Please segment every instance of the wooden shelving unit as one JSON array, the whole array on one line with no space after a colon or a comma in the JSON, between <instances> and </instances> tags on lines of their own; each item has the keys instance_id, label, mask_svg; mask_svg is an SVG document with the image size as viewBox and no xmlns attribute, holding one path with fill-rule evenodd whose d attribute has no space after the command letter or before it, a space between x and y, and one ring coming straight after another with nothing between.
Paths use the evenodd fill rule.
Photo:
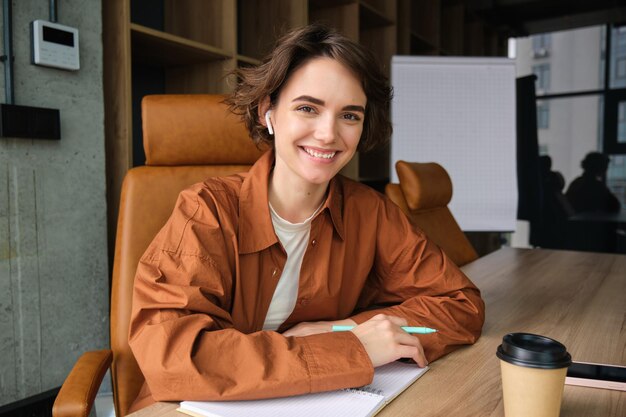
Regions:
<instances>
[{"instance_id":1,"label":"wooden shelving unit","mask_svg":"<svg viewBox=\"0 0 626 417\"><path fill-rule=\"evenodd\" d=\"M390 26L395 24L395 13L391 13L378 9L378 7L370 2L362 1L359 8L359 23L361 27L368 29ZM393 4L393 1L386 4L389 5Z\"/></svg>"},{"instance_id":2,"label":"wooden shelving unit","mask_svg":"<svg viewBox=\"0 0 626 417\"><path fill-rule=\"evenodd\" d=\"M298 27L306 24L308 20L307 13L307 0L238 0L237 5L237 18L238 50L241 55L258 60L264 57L272 48L277 38L294 27Z\"/></svg>"},{"instance_id":3,"label":"wooden shelving unit","mask_svg":"<svg viewBox=\"0 0 626 417\"><path fill-rule=\"evenodd\" d=\"M110 240L112 249L122 179L129 168L143 164L143 155L140 116L140 102L143 95L159 93L227 93L233 88L227 74L238 67L258 65L280 35L293 28L319 21L330 25L372 50L389 74L391 57L395 54L434 55L495 54L502 49L502 39L474 16L467 16L463 0L107 0L103 5L104 43L105 126ZM350 177L381 186L389 178L389 149L383 149L359 156L342 172Z\"/></svg>"},{"instance_id":4,"label":"wooden shelving unit","mask_svg":"<svg viewBox=\"0 0 626 417\"><path fill-rule=\"evenodd\" d=\"M222 49L165 32L153 29L137 24L131 23L131 47L134 52L132 57L134 62L150 65L155 65L165 67L184 66L203 63L231 58L231 54Z\"/></svg>"},{"instance_id":5,"label":"wooden shelving unit","mask_svg":"<svg viewBox=\"0 0 626 417\"><path fill-rule=\"evenodd\" d=\"M444 55L460 56L464 55L464 33L465 11L465 6L458 0L453 2L446 2L442 5L441 20L441 50Z\"/></svg>"},{"instance_id":6,"label":"wooden shelving unit","mask_svg":"<svg viewBox=\"0 0 626 417\"><path fill-rule=\"evenodd\" d=\"M359 4L359 42L372 51L378 58L387 76L391 76L391 57L399 52L397 46L398 14L398 6L397 1L371 0L362 0ZM358 161L358 179L382 191L384 183L388 182L389 174L389 158L390 150L388 146L365 153L360 153Z\"/></svg>"},{"instance_id":7,"label":"wooden shelving unit","mask_svg":"<svg viewBox=\"0 0 626 417\"><path fill-rule=\"evenodd\" d=\"M336 28L355 41L359 41L359 6L358 1L354 0L348 1L337 1L337 2L321 0L310 1L308 6L309 22L320 22Z\"/></svg>"},{"instance_id":8,"label":"wooden shelving unit","mask_svg":"<svg viewBox=\"0 0 626 417\"><path fill-rule=\"evenodd\" d=\"M441 8L441 4L440 0L398 0L398 49L400 54L407 55L440 55Z\"/></svg>"}]
</instances>

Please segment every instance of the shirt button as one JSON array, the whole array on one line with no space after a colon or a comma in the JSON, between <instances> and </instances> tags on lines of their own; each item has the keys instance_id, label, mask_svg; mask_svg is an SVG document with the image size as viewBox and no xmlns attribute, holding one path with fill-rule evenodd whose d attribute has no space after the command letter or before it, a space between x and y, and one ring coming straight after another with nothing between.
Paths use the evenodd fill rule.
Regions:
<instances>
[{"instance_id":1,"label":"shirt button","mask_svg":"<svg viewBox=\"0 0 626 417\"><path fill-rule=\"evenodd\" d=\"M307 298L303 298L301 299L300 300L300 305L305 306L309 304L309 300Z\"/></svg>"},{"instance_id":2,"label":"shirt button","mask_svg":"<svg viewBox=\"0 0 626 417\"><path fill-rule=\"evenodd\" d=\"M272 277L276 277L276 275L277 275L279 271L278 268L274 268L272 271Z\"/></svg>"},{"instance_id":3,"label":"shirt button","mask_svg":"<svg viewBox=\"0 0 626 417\"><path fill-rule=\"evenodd\" d=\"M312 246L316 246L317 242L316 238L315 240L314 238L311 242Z\"/></svg>"}]
</instances>

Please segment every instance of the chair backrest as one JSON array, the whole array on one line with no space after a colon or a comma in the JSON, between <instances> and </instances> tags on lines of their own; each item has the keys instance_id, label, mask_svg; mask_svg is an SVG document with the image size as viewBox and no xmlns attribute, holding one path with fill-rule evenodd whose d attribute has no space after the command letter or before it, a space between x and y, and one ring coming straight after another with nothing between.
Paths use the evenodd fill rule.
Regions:
<instances>
[{"instance_id":1,"label":"chair backrest","mask_svg":"<svg viewBox=\"0 0 626 417\"><path fill-rule=\"evenodd\" d=\"M395 167L401 184L387 184L385 191L386 195L403 210L414 225L423 230L429 238L442 248L451 260L460 267L478 258L477 253L461 229L447 206L452 197L452 183L448 174L441 165L434 163L411 163L403 161L398 161Z\"/></svg>"},{"instance_id":2,"label":"chair backrest","mask_svg":"<svg viewBox=\"0 0 626 417\"><path fill-rule=\"evenodd\" d=\"M139 259L171 213L179 192L190 185L212 176L218 176L247 171L262 153L252 142L243 123L229 112L226 106L221 103L224 97L216 95L161 95L144 97L142 104L142 118L144 147L146 155L146 166L131 169L126 175L123 183L117 229L111 292L111 348L113 352L112 377L116 415L125 416L138 393L144 380L128 344L128 336L134 276Z\"/></svg>"}]
</instances>

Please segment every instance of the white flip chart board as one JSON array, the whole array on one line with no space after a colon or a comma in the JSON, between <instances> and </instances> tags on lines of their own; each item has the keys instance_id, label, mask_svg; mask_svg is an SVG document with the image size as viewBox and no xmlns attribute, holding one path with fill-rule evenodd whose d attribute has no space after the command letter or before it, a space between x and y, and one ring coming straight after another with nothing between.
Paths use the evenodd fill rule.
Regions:
<instances>
[{"instance_id":1,"label":"white flip chart board","mask_svg":"<svg viewBox=\"0 0 626 417\"><path fill-rule=\"evenodd\" d=\"M399 160L414 162L437 162L447 170L453 182L453 195L449 208L464 231L515 231L517 204L516 149L516 78L514 61L506 58L446 57L422 57L394 56L392 60L392 83L395 91L392 106L392 118L394 130L391 143L391 177L393 182L398 182L394 164Z\"/></svg>"}]
</instances>

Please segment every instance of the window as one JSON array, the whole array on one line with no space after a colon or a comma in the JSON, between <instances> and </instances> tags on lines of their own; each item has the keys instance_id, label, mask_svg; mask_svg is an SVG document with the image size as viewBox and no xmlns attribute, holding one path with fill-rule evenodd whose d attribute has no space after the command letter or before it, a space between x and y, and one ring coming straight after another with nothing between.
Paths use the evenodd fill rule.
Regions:
<instances>
[{"instance_id":1,"label":"window","mask_svg":"<svg viewBox=\"0 0 626 417\"><path fill-rule=\"evenodd\" d=\"M611 155L611 161L607 173L607 185L613 194L620 200L622 207L626 207L626 155Z\"/></svg>"},{"instance_id":2,"label":"window","mask_svg":"<svg viewBox=\"0 0 626 417\"><path fill-rule=\"evenodd\" d=\"M532 49L533 57L538 58L545 57L549 55L550 50L551 38L550 34L541 34L532 36Z\"/></svg>"},{"instance_id":3,"label":"window","mask_svg":"<svg viewBox=\"0 0 626 417\"><path fill-rule=\"evenodd\" d=\"M614 41L616 45L626 45L626 26L622 26L615 28Z\"/></svg>"},{"instance_id":4,"label":"window","mask_svg":"<svg viewBox=\"0 0 626 417\"><path fill-rule=\"evenodd\" d=\"M626 78L626 57L621 57L616 60L616 75L615 73L616 78L621 79L622 79Z\"/></svg>"},{"instance_id":5,"label":"window","mask_svg":"<svg viewBox=\"0 0 626 417\"><path fill-rule=\"evenodd\" d=\"M539 91L537 92L541 94L549 91L550 81L550 64L544 63L546 64L533 65L533 72L537 77L536 83L536 87Z\"/></svg>"},{"instance_id":6,"label":"window","mask_svg":"<svg viewBox=\"0 0 626 417\"><path fill-rule=\"evenodd\" d=\"M549 103L546 101L537 102L537 127L540 129L549 129L549 118L550 114L549 109Z\"/></svg>"},{"instance_id":7,"label":"window","mask_svg":"<svg viewBox=\"0 0 626 417\"><path fill-rule=\"evenodd\" d=\"M610 84L610 88L622 88L626 87L626 26L612 28L611 33L610 77L611 75Z\"/></svg>"},{"instance_id":8,"label":"window","mask_svg":"<svg viewBox=\"0 0 626 417\"><path fill-rule=\"evenodd\" d=\"M536 109L539 155L549 155L552 160L552 170L561 173L565 181L564 192L571 182L582 173L581 162L590 151L603 152L611 158L606 177L606 184L626 208L626 24L620 25L591 26L571 30L554 32L549 36L532 36L517 39L518 51L515 58L518 74L526 75L532 72L536 78Z\"/></svg>"}]
</instances>

